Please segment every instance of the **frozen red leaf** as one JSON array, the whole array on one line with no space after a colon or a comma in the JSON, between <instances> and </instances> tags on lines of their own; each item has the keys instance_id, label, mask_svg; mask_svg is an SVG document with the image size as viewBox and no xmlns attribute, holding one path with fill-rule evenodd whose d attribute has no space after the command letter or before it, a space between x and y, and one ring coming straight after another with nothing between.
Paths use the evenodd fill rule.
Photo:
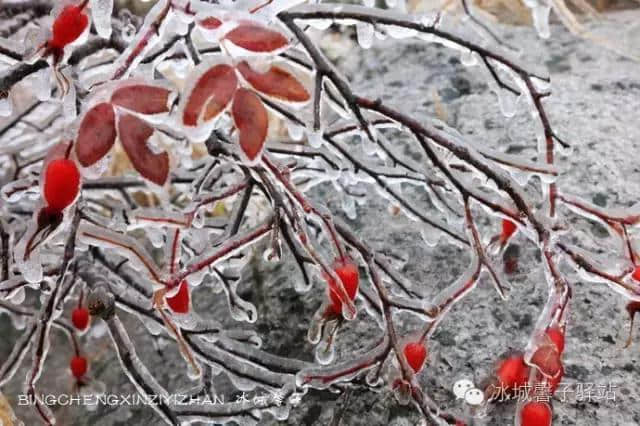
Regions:
<instances>
[{"instance_id":1,"label":"frozen red leaf","mask_svg":"<svg viewBox=\"0 0 640 426\"><path fill-rule=\"evenodd\" d=\"M219 28L222 24L222 22L218 19L214 17L208 17L198 21L198 25L206 29L212 30L215 29Z\"/></svg>"},{"instance_id":2,"label":"frozen red leaf","mask_svg":"<svg viewBox=\"0 0 640 426\"><path fill-rule=\"evenodd\" d=\"M142 114L155 114L169 111L168 102L170 91L164 88L150 85L136 84L138 85L131 85L119 88L112 94L111 101L113 104Z\"/></svg>"},{"instance_id":3,"label":"frozen red leaf","mask_svg":"<svg viewBox=\"0 0 640 426\"><path fill-rule=\"evenodd\" d=\"M281 68L273 66L264 73L259 73L253 70L246 61L242 61L237 67L241 74L254 89L267 95L291 102L304 102L309 100L310 96L305 88L293 75Z\"/></svg>"},{"instance_id":4,"label":"frozen red leaf","mask_svg":"<svg viewBox=\"0 0 640 426\"><path fill-rule=\"evenodd\" d=\"M121 143L131 162L134 167L142 176L158 185L162 185L166 182L169 171L169 157L166 152L158 153L154 153L147 144L154 131L154 128L141 119L130 114L125 114L118 118L118 133Z\"/></svg>"},{"instance_id":5,"label":"frozen red leaf","mask_svg":"<svg viewBox=\"0 0 640 426\"><path fill-rule=\"evenodd\" d=\"M240 87L236 92L233 103L232 112L234 123L239 132L239 143L241 148L249 160L252 161L256 159L262 151L266 139L268 127L268 114L260 98L254 92Z\"/></svg>"},{"instance_id":6,"label":"frozen red leaf","mask_svg":"<svg viewBox=\"0 0 640 426\"><path fill-rule=\"evenodd\" d=\"M116 137L115 120L115 114L111 103L100 103L91 108L85 115L80 125L76 142L75 147L77 157L81 165L85 167L93 165L106 155L113 145Z\"/></svg>"},{"instance_id":7,"label":"frozen red leaf","mask_svg":"<svg viewBox=\"0 0 640 426\"><path fill-rule=\"evenodd\" d=\"M183 123L188 126L196 126L199 118L206 103L206 108L203 119L208 120L215 118L219 113L223 111L230 102L237 87L237 78L234 69L230 65L220 64L211 68L200 77L188 97L183 112Z\"/></svg>"},{"instance_id":8,"label":"frozen red leaf","mask_svg":"<svg viewBox=\"0 0 640 426\"><path fill-rule=\"evenodd\" d=\"M287 38L279 32L254 24L250 23L240 25L228 33L225 37L227 39L237 46L253 52L272 52L287 46L288 42Z\"/></svg>"}]
</instances>

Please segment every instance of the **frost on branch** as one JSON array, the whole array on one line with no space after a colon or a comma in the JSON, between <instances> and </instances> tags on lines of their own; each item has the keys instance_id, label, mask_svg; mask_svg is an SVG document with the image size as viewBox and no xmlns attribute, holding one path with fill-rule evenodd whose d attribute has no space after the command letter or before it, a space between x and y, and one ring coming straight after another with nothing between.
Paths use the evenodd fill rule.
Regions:
<instances>
[{"instance_id":1,"label":"frost on branch","mask_svg":"<svg viewBox=\"0 0 640 426\"><path fill-rule=\"evenodd\" d=\"M565 373L565 340L574 282L608 286L624 300L632 321L640 301L640 259L637 246L638 206L618 210L601 208L577 197L560 184L562 155L569 146L556 132L546 108L550 79L512 58L514 50L465 7L471 28L492 34L490 43L443 24L443 11L427 16L407 15L405 2L387 1L388 8L282 0L214 4L195 0L160 0L141 18L113 8L112 0L90 0L33 10L33 24L44 40L29 54L0 46L0 55L8 58L0 73L0 94L6 102L25 91L37 91L34 105L13 111L0 133L0 309L20 332L0 367L0 386L21 382L39 421L53 425L60 413L41 399L46 377L69 381L74 391L97 395L105 391L104 372L118 365L140 396L162 398L148 409L165 424L201 422L256 424L271 418L284 421L311 389L346 394L355 388L383 392L412 407L430 424L469 424L474 420L462 409L443 410L424 379L447 350L433 337L457 313L457 304L488 287L501 303L511 303L513 266L503 262L515 242L540 253L536 268L547 301L517 350L495 360L484 386L484 408L490 409L495 388L546 387L552 395ZM508 119L525 107L537 135L526 142L538 155L522 156L491 147L484 134L465 135L433 116L418 115L356 89L320 44L329 29L356 35L359 47L372 48L384 38L439 45L456 52L470 72L486 75L498 107ZM383 204L377 225L381 231L402 222L411 235L420 235L428 253L457 251L461 272L438 271L439 282L404 275L405 266L430 261L364 237L352 224L362 207ZM283 353L262 321L274 293L280 300L276 311L287 322L291 307L305 306L305 339ZM576 216L603 225L617 244L602 256L571 234L571 219ZM272 397L207 405L180 405L166 398L187 388L195 396L211 396L218 387L231 393L252 392ZM517 405L513 417L523 425L532 418L550 419L553 407L527 400ZM541 36L547 33L549 4L527 1ZM366 329L369 341L349 354L345 348L359 344L356 327ZM49 368L60 352L66 355L64 375ZM10 17L19 3L0 6ZM160 369L154 353L169 354ZM109 348L111 359L94 348ZM277 276L286 267L287 281ZM58 332L69 344L59 345Z\"/></svg>"}]
</instances>

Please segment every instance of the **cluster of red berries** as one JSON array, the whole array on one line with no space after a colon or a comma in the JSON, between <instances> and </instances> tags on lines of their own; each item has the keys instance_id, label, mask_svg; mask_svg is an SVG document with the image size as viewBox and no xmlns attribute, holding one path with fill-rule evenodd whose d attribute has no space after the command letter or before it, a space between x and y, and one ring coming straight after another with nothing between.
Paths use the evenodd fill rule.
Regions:
<instances>
[{"instance_id":1,"label":"cluster of red berries","mask_svg":"<svg viewBox=\"0 0 640 426\"><path fill-rule=\"evenodd\" d=\"M85 307L79 306L72 311L71 320L73 325L77 330L82 331L86 330L88 328L90 320L90 315L88 309ZM73 376L77 379L81 379L86 373L88 369L88 362L86 358L78 354L73 357L70 362L70 369Z\"/></svg>"},{"instance_id":2,"label":"cluster of red berries","mask_svg":"<svg viewBox=\"0 0 640 426\"><path fill-rule=\"evenodd\" d=\"M561 358L565 345L564 331L555 325L546 330L543 342L533 355L530 362L536 369L535 382L547 383L550 396L554 394L564 374ZM525 362L523 353L516 353L500 361L498 365L494 382L503 390L508 393L517 391L518 388L527 384L532 368ZM520 426L551 426L552 412L550 405L544 402L533 400L524 404L520 413Z\"/></svg>"}]
</instances>

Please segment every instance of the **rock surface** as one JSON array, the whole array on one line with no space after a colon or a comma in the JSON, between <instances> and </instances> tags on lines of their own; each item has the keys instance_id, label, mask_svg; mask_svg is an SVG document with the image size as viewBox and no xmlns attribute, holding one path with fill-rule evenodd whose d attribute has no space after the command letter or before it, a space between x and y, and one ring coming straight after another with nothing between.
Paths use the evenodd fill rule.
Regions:
<instances>
[{"instance_id":1,"label":"rock surface","mask_svg":"<svg viewBox=\"0 0 640 426\"><path fill-rule=\"evenodd\" d=\"M628 206L637 201L640 179L637 155L640 144L640 130L637 119L640 108L640 65L573 35L555 24L550 41L540 40L531 28L500 28L507 39L524 50L523 62L547 67L552 78L553 96L545 101L554 129L575 148L559 162L563 174L558 183L561 189L605 207ZM421 119L437 116L476 141L505 151L535 157L536 142L529 114L523 107L511 120L503 117L483 72L461 65L459 54L432 44L411 40L376 42L370 50L360 52L355 45L341 63L358 92L377 97ZM517 272L510 277L512 288L509 302L501 302L489 281L484 278L475 291L456 306L439 326L431 344L428 365L420 377L424 388L443 409L464 412L464 402L456 401L451 389L456 381L466 377L478 384L490 371L493 361L505 351L524 347L546 297L546 286L536 250L519 234L514 242L519 248L520 257ZM622 299L603 285L585 282L572 275L574 290L565 355L565 382L574 388L580 383L614 387L616 400L580 400L570 394L566 403L554 399L554 425L606 426L640 425L640 390L634 385L640 371L637 342L628 350L622 348L629 328ZM265 351L312 361L313 348L305 339L309 319L322 300L324 290L318 285L304 295L294 292L292 282L298 275L290 261L276 266L263 265L258 256L239 293L257 306L259 319L254 326L263 339ZM402 254L408 261L401 271L415 283L415 289L428 298L454 280L467 265L469 255L447 243L433 248L426 247L414 222L388 214L388 201L372 196L366 204L357 206L357 219L344 218L362 238L377 249ZM402 426L426 424L413 407L399 406L386 386L376 393L357 387L342 395L311 390L285 423L266 418L261 423L309 426L332 425ZM187 386L184 364L171 340L151 338L135 319L124 316L141 356L162 383L174 389ZM103 407L88 413L82 408L70 407L58 412L61 425L100 425L161 424L151 411L144 407ZM91 347L92 375L104 383L111 393L135 392L118 366L107 337L102 337ZM367 347L381 332L363 311L356 320L347 324L339 334L337 360ZM572 224L589 248L608 247L611 243L602 229L570 215ZM513 424L514 403L498 405L478 424L499 425ZM224 301L204 294L196 302L196 311L209 312L222 321L228 317ZM18 415L28 425L37 424L31 408L18 405L15 395L21 393L19 379L4 391ZM610 16L620 28L640 19L640 12L627 12ZM68 358L52 355L45 366L48 371L66 371ZM335 212L342 210L327 187L315 189L316 198L328 201ZM43 376L41 391L60 392L61 379ZM0 330L7 343L15 340L16 333L4 318ZM402 317L406 332L420 325L414 316ZM234 396L223 379L215 388L229 400ZM67 344L63 337L55 335L53 347ZM0 359L11 349L0 344ZM496 223L481 223L485 232ZM105 330L98 324L93 333ZM24 366L16 377L24 377ZM61 385L70 388L72 379Z\"/></svg>"}]
</instances>

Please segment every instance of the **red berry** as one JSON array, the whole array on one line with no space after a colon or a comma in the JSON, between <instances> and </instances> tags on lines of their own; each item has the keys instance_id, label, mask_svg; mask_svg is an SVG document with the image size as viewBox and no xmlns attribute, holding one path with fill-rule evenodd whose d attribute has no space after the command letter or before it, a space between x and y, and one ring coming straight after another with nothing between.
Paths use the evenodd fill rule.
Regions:
<instances>
[{"instance_id":1,"label":"red berry","mask_svg":"<svg viewBox=\"0 0 640 426\"><path fill-rule=\"evenodd\" d=\"M632 278L635 280L640 282L640 266L636 266L634 271L632 274Z\"/></svg>"},{"instance_id":2,"label":"red berry","mask_svg":"<svg viewBox=\"0 0 640 426\"><path fill-rule=\"evenodd\" d=\"M546 330L546 334L555 345L557 349L560 354L564 351L565 343L565 338L563 333L560 328L556 327L552 327Z\"/></svg>"},{"instance_id":3,"label":"red berry","mask_svg":"<svg viewBox=\"0 0 640 426\"><path fill-rule=\"evenodd\" d=\"M88 25L88 16L83 11L83 6L67 5L56 18L53 24L52 31L52 37L49 43L50 47L60 49L73 42L84 32Z\"/></svg>"},{"instance_id":4,"label":"red berry","mask_svg":"<svg viewBox=\"0 0 640 426\"><path fill-rule=\"evenodd\" d=\"M517 229L516 224L511 221L507 219L503 219L502 222L502 229L500 237L500 240L503 244L508 241L510 237L514 234Z\"/></svg>"},{"instance_id":5,"label":"red berry","mask_svg":"<svg viewBox=\"0 0 640 426\"><path fill-rule=\"evenodd\" d=\"M354 300L358 291L359 281L359 272L357 267L354 263L347 259L348 260L339 260L334 265L334 270L335 272L341 280L344 288L351 301ZM329 293L331 302L330 309L333 314L337 315L341 315L342 309L342 302L340 298L339 291L337 284L332 278L328 277Z\"/></svg>"},{"instance_id":6,"label":"red berry","mask_svg":"<svg viewBox=\"0 0 640 426\"><path fill-rule=\"evenodd\" d=\"M427 354L427 350L425 346L421 343L417 342L412 342L407 344L404 348L403 352L406 359L408 363L415 372L419 372L422 368L426 358Z\"/></svg>"},{"instance_id":7,"label":"red berry","mask_svg":"<svg viewBox=\"0 0 640 426\"><path fill-rule=\"evenodd\" d=\"M548 381L550 394L553 395L556 391L557 388L561 382L564 374L564 368L561 364L559 374L556 376L547 380Z\"/></svg>"},{"instance_id":8,"label":"red berry","mask_svg":"<svg viewBox=\"0 0 640 426\"><path fill-rule=\"evenodd\" d=\"M521 354L515 354L501 361L497 369L496 375L502 387L507 390L512 390L525 385L528 381L529 369L524 360L524 356Z\"/></svg>"},{"instance_id":9,"label":"red berry","mask_svg":"<svg viewBox=\"0 0 640 426\"><path fill-rule=\"evenodd\" d=\"M190 298L188 285L186 281L182 281L179 288L177 293L174 296L166 298L166 301L172 311L178 313L187 313L189 310L189 304Z\"/></svg>"},{"instance_id":10,"label":"red berry","mask_svg":"<svg viewBox=\"0 0 640 426\"><path fill-rule=\"evenodd\" d=\"M79 307L74 309L72 313L72 322L75 327L79 330L85 330L88 326L90 317L88 309L83 307Z\"/></svg>"},{"instance_id":11,"label":"red berry","mask_svg":"<svg viewBox=\"0 0 640 426\"><path fill-rule=\"evenodd\" d=\"M550 407L547 403L531 401L525 404L522 409L521 414L521 426L551 426L552 412Z\"/></svg>"},{"instance_id":12,"label":"red berry","mask_svg":"<svg viewBox=\"0 0 640 426\"><path fill-rule=\"evenodd\" d=\"M85 357L79 356L74 356L71 360L70 364L70 368L72 373L75 378L80 378L86 374L88 367L88 363Z\"/></svg>"},{"instance_id":13,"label":"red berry","mask_svg":"<svg viewBox=\"0 0 640 426\"><path fill-rule=\"evenodd\" d=\"M80 174L77 167L73 161L64 158L56 159L49 162L46 168L44 180L44 197L49 208L53 211L61 211L72 203L78 195L80 183Z\"/></svg>"},{"instance_id":14,"label":"red berry","mask_svg":"<svg viewBox=\"0 0 640 426\"><path fill-rule=\"evenodd\" d=\"M544 375L551 378L555 377L560 371L562 367L561 356L556 345L551 343L541 345L534 353L531 359L531 364L536 366Z\"/></svg>"}]
</instances>

